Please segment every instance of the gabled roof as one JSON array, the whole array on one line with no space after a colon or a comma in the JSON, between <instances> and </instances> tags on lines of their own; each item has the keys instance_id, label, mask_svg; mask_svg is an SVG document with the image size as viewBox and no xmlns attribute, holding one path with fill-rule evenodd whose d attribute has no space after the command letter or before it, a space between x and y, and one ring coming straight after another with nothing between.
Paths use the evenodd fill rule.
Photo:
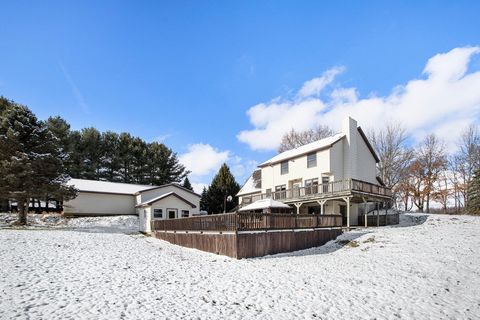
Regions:
<instances>
[{"instance_id":1,"label":"gabled roof","mask_svg":"<svg viewBox=\"0 0 480 320\"><path fill-rule=\"evenodd\" d=\"M240 190L237 194L236 196L238 196L256 193L261 192L261 188L256 188L255 186L255 182L252 173Z\"/></svg>"},{"instance_id":2,"label":"gabled roof","mask_svg":"<svg viewBox=\"0 0 480 320\"><path fill-rule=\"evenodd\" d=\"M174 192L169 192L164 194L147 201L139 204L135 207L140 207L149 206L159 201L168 197L173 196L188 204L193 208L196 208L196 205L190 202L184 198L180 196Z\"/></svg>"},{"instance_id":3,"label":"gabled roof","mask_svg":"<svg viewBox=\"0 0 480 320\"><path fill-rule=\"evenodd\" d=\"M151 189L155 186L149 185L142 185L122 183L102 181L81 179L70 179L67 183L67 185L73 186L77 189L82 192L99 193L114 194L127 195L134 195L135 193L150 189Z\"/></svg>"},{"instance_id":4,"label":"gabled roof","mask_svg":"<svg viewBox=\"0 0 480 320\"><path fill-rule=\"evenodd\" d=\"M149 187L151 188L138 191L136 194L139 194L143 192L148 191L164 188L169 186L173 186L183 190L196 196L201 197L201 195L190 190L185 188L177 183L169 183L167 184L166 184L158 186L151 186Z\"/></svg>"},{"instance_id":5,"label":"gabled roof","mask_svg":"<svg viewBox=\"0 0 480 320\"><path fill-rule=\"evenodd\" d=\"M329 148L344 137L345 137L345 133L339 133L329 137L315 141L311 143L281 153L266 161L259 165L259 167L263 167L281 162L290 159L294 158L316 151Z\"/></svg>"}]
</instances>

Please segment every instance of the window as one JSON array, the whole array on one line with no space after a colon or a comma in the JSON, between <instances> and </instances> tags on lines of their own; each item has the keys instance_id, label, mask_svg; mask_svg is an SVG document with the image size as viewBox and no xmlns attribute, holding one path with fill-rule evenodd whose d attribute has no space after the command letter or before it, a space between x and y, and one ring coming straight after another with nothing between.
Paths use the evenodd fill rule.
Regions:
<instances>
[{"instance_id":1,"label":"window","mask_svg":"<svg viewBox=\"0 0 480 320\"><path fill-rule=\"evenodd\" d=\"M329 182L330 180L328 176L323 176L322 179L322 185L323 191L324 193L329 191Z\"/></svg>"},{"instance_id":2,"label":"window","mask_svg":"<svg viewBox=\"0 0 480 320\"><path fill-rule=\"evenodd\" d=\"M275 199L282 199L286 198L286 185L280 185L275 187Z\"/></svg>"},{"instance_id":3,"label":"window","mask_svg":"<svg viewBox=\"0 0 480 320\"><path fill-rule=\"evenodd\" d=\"M173 219L177 218L177 209L167 209L168 213L168 217L169 219Z\"/></svg>"},{"instance_id":4,"label":"window","mask_svg":"<svg viewBox=\"0 0 480 320\"><path fill-rule=\"evenodd\" d=\"M282 174L287 174L288 172L288 160L286 161L281 162L281 174L284 175Z\"/></svg>"},{"instance_id":5,"label":"window","mask_svg":"<svg viewBox=\"0 0 480 320\"><path fill-rule=\"evenodd\" d=\"M153 217L156 219L162 219L163 217L163 210L161 209L153 209Z\"/></svg>"},{"instance_id":6,"label":"window","mask_svg":"<svg viewBox=\"0 0 480 320\"><path fill-rule=\"evenodd\" d=\"M189 217L189 210L183 210L181 211L182 217Z\"/></svg>"},{"instance_id":7,"label":"window","mask_svg":"<svg viewBox=\"0 0 480 320\"><path fill-rule=\"evenodd\" d=\"M266 197L269 198L271 197L272 190L269 188L270 189L266 189Z\"/></svg>"},{"instance_id":8,"label":"window","mask_svg":"<svg viewBox=\"0 0 480 320\"><path fill-rule=\"evenodd\" d=\"M316 167L317 165L317 154L318 153L314 152L307 155L307 168L309 168Z\"/></svg>"},{"instance_id":9,"label":"window","mask_svg":"<svg viewBox=\"0 0 480 320\"><path fill-rule=\"evenodd\" d=\"M318 178L312 178L314 179L309 179L305 180L305 194L316 194L318 191Z\"/></svg>"}]
</instances>

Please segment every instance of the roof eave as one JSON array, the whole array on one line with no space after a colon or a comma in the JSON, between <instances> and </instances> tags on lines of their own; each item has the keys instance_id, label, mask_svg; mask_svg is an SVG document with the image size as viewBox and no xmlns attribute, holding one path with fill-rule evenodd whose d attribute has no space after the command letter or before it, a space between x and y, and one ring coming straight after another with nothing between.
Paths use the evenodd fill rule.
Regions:
<instances>
[{"instance_id":1,"label":"roof eave","mask_svg":"<svg viewBox=\"0 0 480 320\"><path fill-rule=\"evenodd\" d=\"M331 144L305 152L280 160L272 162L266 162L259 165L257 167L261 168L273 165L286 161L297 158L303 156L304 156L310 153L315 152L326 150L332 148L334 144L335 144L341 140L346 136L344 135L335 140Z\"/></svg>"}]
</instances>

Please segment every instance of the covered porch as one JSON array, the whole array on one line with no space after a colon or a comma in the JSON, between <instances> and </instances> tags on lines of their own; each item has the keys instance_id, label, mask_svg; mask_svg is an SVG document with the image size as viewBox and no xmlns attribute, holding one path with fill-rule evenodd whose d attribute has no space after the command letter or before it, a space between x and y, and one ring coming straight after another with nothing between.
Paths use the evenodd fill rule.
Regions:
<instances>
[{"instance_id":1,"label":"covered porch","mask_svg":"<svg viewBox=\"0 0 480 320\"><path fill-rule=\"evenodd\" d=\"M398 223L398 216L393 218L387 218L389 201L391 199L374 197L354 195L343 196L319 199L307 199L303 201L286 202L294 208L294 213L302 215L310 214L329 215L342 215L342 226L349 228L353 226L375 226L393 224Z\"/></svg>"}]
</instances>

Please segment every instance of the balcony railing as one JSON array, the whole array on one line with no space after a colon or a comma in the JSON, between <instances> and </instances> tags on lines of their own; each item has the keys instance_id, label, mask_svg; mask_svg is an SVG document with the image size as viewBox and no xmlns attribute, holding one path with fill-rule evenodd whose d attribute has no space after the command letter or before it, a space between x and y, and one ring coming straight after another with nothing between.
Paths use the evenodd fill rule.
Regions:
<instances>
[{"instance_id":1,"label":"balcony railing","mask_svg":"<svg viewBox=\"0 0 480 320\"><path fill-rule=\"evenodd\" d=\"M347 180L343 180L305 187L301 187L251 196L242 198L242 205L246 205L262 199L271 198L275 200L284 201L299 199L303 199L319 197L326 197L339 194L356 192L357 193L363 193L388 197L391 197L392 193L390 188L377 185L367 182L354 179Z\"/></svg>"}]
</instances>

